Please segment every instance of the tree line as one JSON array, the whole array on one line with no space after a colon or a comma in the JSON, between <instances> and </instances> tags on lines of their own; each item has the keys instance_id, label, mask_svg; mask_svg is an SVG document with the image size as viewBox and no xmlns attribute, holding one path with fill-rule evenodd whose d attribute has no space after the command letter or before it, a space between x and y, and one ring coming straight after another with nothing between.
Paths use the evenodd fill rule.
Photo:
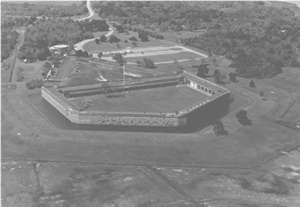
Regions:
<instances>
[{"instance_id":1,"label":"tree line","mask_svg":"<svg viewBox=\"0 0 300 207\"><path fill-rule=\"evenodd\" d=\"M286 10L275 8L265 8L257 7L255 10L245 9L236 12L232 14L228 14L222 18L218 19L215 24L211 26L205 34L190 38L182 39L181 42L187 45L197 47L209 51L210 54L224 55L233 61L232 66L235 68L238 75L251 78L255 77L259 78L270 77L282 72L282 67L287 66L299 66L300 36L300 19L295 17L294 14Z\"/></svg>"},{"instance_id":2,"label":"tree line","mask_svg":"<svg viewBox=\"0 0 300 207\"><path fill-rule=\"evenodd\" d=\"M28 61L42 60L46 59L49 54L49 47L53 45L60 44L69 44L71 47L76 43L84 39L93 38L93 30L102 31L108 31L108 26L104 20L78 22L71 19L44 19L36 21L32 26L28 27L25 33L25 38L24 43L20 49L19 54L19 58L30 60Z\"/></svg>"},{"instance_id":3,"label":"tree line","mask_svg":"<svg viewBox=\"0 0 300 207\"><path fill-rule=\"evenodd\" d=\"M120 23L125 27L141 28L145 30L151 30L156 32L171 31L191 31L195 32L196 36L191 38L186 38L182 37L182 43L191 46L200 48L207 51L211 54L223 55L232 60L232 66L236 68L238 75L246 77L271 77L281 72L283 66L299 66L300 42L300 20L288 6L284 7L278 7L267 4L266 6L264 2L133 2L96 2L95 7L100 16L105 16Z\"/></svg>"},{"instance_id":4,"label":"tree line","mask_svg":"<svg viewBox=\"0 0 300 207\"><path fill-rule=\"evenodd\" d=\"M2 61L7 58L8 58L12 51L15 47L16 46L19 35L18 32L15 31L13 27L2 27L1 30L1 61Z\"/></svg>"},{"instance_id":5,"label":"tree line","mask_svg":"<svg viewBox=\"0 0 300 207\"><path fill-rule=\"evenodd\" d=\"M77 4L79 3L68 3L70 4L57 2L56 3L50 2L52 3L42 2L44 3L36 2L31 1L33 2L31 2L12 2L14 3L7 2L3 2L2 9L1 8L2 12L5 16L11 15L12 16L16 16L27 17L34 16L61 17L70 17L76 15L80 15L84 14L88 12L84 2Z\"/></svg>"}]
</instances>

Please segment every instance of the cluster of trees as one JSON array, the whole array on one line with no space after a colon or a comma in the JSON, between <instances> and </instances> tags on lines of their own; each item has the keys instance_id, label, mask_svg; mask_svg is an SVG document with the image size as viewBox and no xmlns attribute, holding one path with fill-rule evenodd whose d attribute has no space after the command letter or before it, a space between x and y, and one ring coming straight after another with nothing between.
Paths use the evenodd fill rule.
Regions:
<instances>
[{"instance_id":1,"label":"cluster of trees","mask_svg":"<svg viewBox=\"0 0 300 207\"><path fill-rule=\"evenodd\" d=\"M75 52L75 56L80 57L89 57L89 55L87 51L77 50Z\"/></svg>"},{"instance_id":2,"label":"cluster of trees","mask_svg":"<svg viewBox=\"0 0 300 207\"><path fill-rule=\"evenodd\" d=\"M154 31L174 31L187 30L196 32L201 29L196 37L182 39L182 42L188 45L195 46L215 54L225 56L233 61L233 67L237 68L237 75L247 77L271 77L281 72L283 66L299 66L300 42L300 20L289 6L272 6L273 2L267 5L263 2L140 2L136 3L128 2L98 2L95 6L100 15L114 19L121 23L125 28L128 26L137 30L140 29Z\"/></svg>"},{"instance_id":3,"label":"cluster of trees","mask_svg":"<svg viewBox=\"0 0 300 207\"><path fill-rule=\"evenodd\" d=\"M157 39L164 39L164 36L161 34L160 33L149 30L147 30L142 27L136 27L130 26L126 26L126 29L136 32L140 35L138 36L146 36L145 38L151 37Z\"/></svg>"},{"instance_id":4,"label":"cluster of trees","mask_svg":"<svg viewBox=\"0 0 300 207\"><path fill-rule=\"evenodd\" d=\"M40 79L34 79L26 83L26 87L29 89L41 88L43 85L43 81Z\"/></svg>"},{"instance_id":5,"label":"cluster of trees","mask_svg":"<svg viewBox=\"0 0 300 207\"><path fill-rule=\"evenodd\" d=\"M106 42L113 43L117 43L121 41L121 39L114 35L110 35L108 39L105 35L101 35L100 38L96 38L95 41L96 44L100 44L102 41L102 43Z\"/></svg>"},{"instance_id":6,"label":"cluster of trees","mask_svg":"<svg viewBox=\"0 0 300 207\"><path fill-rule=\"evenodd\" d=\"M99 37L101 38L96 38L95 41L96 44L100 44L101 42L104 43L102 42L107 42L107 38L104 34Z\"/></svg>"},{"instance_id":7,"label":"cluster of trees","mask_svg":"<svg viewBox=\"0 0 300 207\"><path fill-rule=\"evenodd\" d=\"M1 24L2 28L5 27L12 27L25 26L29 24L33 18L29 17L23 17L7 16L9 17L3 16L2 21L1 19Z\"/></svg>"},{"instance_id":8,"label":"cluster of trees","mask_svg":"<svg viewBox=\"0 0 300 207\"><path fill-rule=\"evenodd\" d=\"M87 20L80 22L80 24L83 29L84 30L92 32L107 31L108 31L109 27L109 26L106 22L105 20L97 19L98 20L92 19L94 20Z\"/></svg>"},{"instance_id":9,"label":"cluster of trees","mask_svg":"<svg viewBox=\"0 0 300 207\"><path fill-rule=\"evenodd\" d=\"M99 16L108 17L116 20L124 25L139 25L144 27L148 27L150 30L154 30L158 28L162 31L167 30L171 30L196 29L202 27L204 23L212 20L215 16L219 15L220 11L214 9L214 7L209 5L210 3L201 2L197 3L189 2L187 3L181 2L116 2L99 2L96 4L95 2L94 6L98 12Z\"/></svg>"},{"instance_id":10,"label":"cluster of trees","mask_svg":"<svg viewBox=\"0 0 300 207\"><path fill-rule=\"evenodd\" d=\"M84 39L92 38L93 36L92 32L85 30L81 24L77 22L70 19L52 19L48 20L43 20L37 22L26 30L25 35L24 43L20 49L19 54L19 58L26 59L30 61L41 60L45 60L49 56L49 52L48 47L53 45L60 44L65 44L72 45Z\"/></svg>"},{"instance_id":11,"label":"cluster of trees","mask_svg":"<svg viewBox=\"0 0 300 207\"><path fill-rule=\"evenodd\" d=\"M12 27L2 27L1 25L1 60L8 58L11 53L12 50L14 49L18 39L19 35Z\"/></svg>"},{"instance_id":12,"label":"cluster of trees","mask_svg":"<svg viewBox=\"0 0 300 207\"><path fill-rule=\"evenodd\" d=\"M156 68L156 66L154 62L149 58L146 58L146 57L141 60L143 61L137 60L136 62L138 66L142 66L143 67L152 69Z\"/></svg>"},{"instance_id":13,"label":"cluster of trees","mask_svg":"<svg viewBox=\"0 0 300 207\"><path fill-rule=\"evenodd\" d=\"M233 61L232 66L236 68L236 72L240 76L251 78L254 77L260 78L271 77L281 72L283 66L299 66L300 36L300 19L294 16L292 12L275 8L264 8L258 7L255 9L249 9L245 8L241 10L222 16L224 18L216 19L214 24L209 28L205 34L194 37L181 40L185 44L203 49L215 54L225 56Z\"/></svg>"},{"instance_id":14,"label":"cluster of trees","mask_svg":"<svg viewBox=\"0 0 300 207\"><path fill-rule=\"evenodd\" d=\"M51 2L49 3L45 2L42 4L38 3L40 2L35 2L31 1L33 2L12 2L14 3L7 2L3 2L3 8L5 8L4 12L5 16L11 15L12 16L20 16L24 17L33 16L41 16L41 15L49 17L70 17L76 15L80 15L84 14L88 12L84 2L82 3L65 3L67 2L62 3L56 2L57 3Z\"/></svg>"},{"instance_id":15,"label":"cluster of trees","mask_svg":"<svg viewBox=\"0 0 300 207\"><path fill-rule=\"evenodd\" d=\"M138 31L138 36L141 41L144 42L149 41L148 34L146 32L142 31L141 31L139 33Z\"/></svg>"}]
</instances>

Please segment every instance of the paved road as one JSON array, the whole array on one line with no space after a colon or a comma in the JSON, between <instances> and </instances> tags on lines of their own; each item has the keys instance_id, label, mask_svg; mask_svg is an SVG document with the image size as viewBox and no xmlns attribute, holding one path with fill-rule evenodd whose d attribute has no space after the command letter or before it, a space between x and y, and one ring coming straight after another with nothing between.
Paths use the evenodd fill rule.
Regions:
<instances>
[{"instance_id":1,"label":"paved road","mask_svg":"<svg viewBox=\"0 0 300 207\"><path fill-rule=\"evenodd\" d=\"M92 1L88 0L87 1L86 5L89 12L89 15L78 20L78 21L82 21L90 18L94 16L95 14L94 10L92 9L91 2Z\"/></svg>"},{"instance_id":2,"label":"paved road","mask_svg":"<svg viewBox=\"0 0 300 207\"><path fill-rule=\"evenodd\" d=\"M12 57L11 61L10 70L9 82L15 82L15 67L17 59L18 53L18 52L20 48L23 44L24 40L24 37L25 29L20 29L16 31L19 33L18 42L13 52L11 57Z\"/></svg>"},{"instance_id":3,"label":"paved road","mask_svg":"<svg viewBox=\"0 0 300 207\"><path fill-rule=\"evenodd\" d=\"M87 4L86 5L88 9L89 13L89 15L78 20L78 21L82 21L93 17L95 14L94 10L92 9L91 2L90 0L87 0ZM87 43L95 40L97 38L93 38L89 39L86 39L79 42L74 45L74 49L77 50L83 50L84 52L83 46ZM105 35L107 38L111 36L113 34L114 30L113 26L112 25L108 23L109 27L109 30Z\"/></svg>"}]
</instances>

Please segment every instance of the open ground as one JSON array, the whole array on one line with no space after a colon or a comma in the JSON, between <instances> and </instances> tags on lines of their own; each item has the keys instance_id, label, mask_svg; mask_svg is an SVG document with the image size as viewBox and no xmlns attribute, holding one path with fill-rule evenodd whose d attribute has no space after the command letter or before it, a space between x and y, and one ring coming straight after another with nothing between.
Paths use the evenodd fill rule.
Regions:
<instances>
[{"instance_id":1,"label":"open ground","mask_svg":"<svg viewBox=\"0 0 300 207\"><path fill-rule=\"evenodd\" d=\"M300 206L297 170L283 170L284 165L299 165L300 155L298 147L300 143L300 132L278 124L274 120L280 118L287 121L300 122L300 77L299 68L285 68L282 74L267 80L255 80L256 88L249 88L249 79L239 78L238 83L226 83L225 87L230 89L234 98L229 111L222 119L225 129L229 132L229 136L215 136L210 125L188 132L154 132L134 130L91 128L85 128L72 124L41 98L39 89L27 90L24 83L33 77L40 77L40 69L43 62L24 64L17 60L16 65L24 68L24 82L17 82L14 69L11 84L2 84L2 131L2 150L3 206L16 207L21 206L167 206L235 206L239 207L252 206L261 206L266 207L283 206L296 207ZM126 70L135 74L158 75L179 70L173 60L179 58L177 62L186 70L195 72L193 66L201 56L190 53L184 54L190 56L182 58L179 54L164 55L162 60L154 56L148 56L156 61L157 68L152 70L131 66ZM239 109L247 109L250 118L253 122L253 126L241 126L236 119L235 114ZM139 44L143 47L154 46L173 46L177 44L157 41L151 41ZM216 67L225 73L232 70L225 61L221 61ZM104 50L118 50L117 46L101 44L98 49L87 43L95 52L103 46ZM271 187L278 190L271 192L257 190ZM257 185L249 189L246 178ZM96 60L90 60L100 65L106 65ZM120 68L107 67L107 71ZM127 46L125 42L121 47L125 50ZM259 95L260 91L264 92L264 98ZM66 70L62 77L71 72ZM103 76L108 78L103 70Z\"/></svg>"}]
</instances>

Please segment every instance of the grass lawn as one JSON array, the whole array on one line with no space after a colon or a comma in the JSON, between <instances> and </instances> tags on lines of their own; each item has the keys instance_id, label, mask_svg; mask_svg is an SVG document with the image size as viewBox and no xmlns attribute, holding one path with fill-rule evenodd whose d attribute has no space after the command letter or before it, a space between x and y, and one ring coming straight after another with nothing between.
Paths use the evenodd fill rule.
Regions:
<instances>
[{"instance_id":1,"label":"grass lawn","mask_svg":"<svg viewBox=\"0 0 300 207\"><path fill-rule=\"evenodd\" d=\"M25 63L20 60L17 60L15 68L17 70L15 71L16 73L18 69L22 68L23 70L24 76L24 80L25 82L29 80L36 79L41 79L42 77L42 73L43 63L44 65L45 61L39 61L31 63ZM16 74L15 75L16 77Z\"/></svg>"},{"instance_id":2,"label":"grass lawn","mask_svg":"<svg viewBox=\"0 0 300 207\"><path fill-rule=\"evenodd\" d=\"M107 42L98 44L97 45L95 41L91 41L85 44L83 47L87 52L92 53L97 53L105 51L110 51L124 49L129 47L133 48L135 47L131 42L129 39L130 37L135 36L138 40L138 36L136 32L134 32L130 31L128 34L124 33L118 33L116 32L112 34L116 36L122 40L118 43L109 43ZM137 41L137 47L142 47L161 46L170 46L174 45L174 44L167 41L154 39L149 37L149 41L145 42ZM95 33L94 36L98 37L102 35L102 33ZM124 42L126 40L129 42Z\"/></svg>"},{"instance_id":3,"label":"grass lawn","mask_svg":"<svg viewBox=\"0 0 300 207\"><path fill-rule=\"evenodd\" d=\"M125 58L129 61L127 62L135 62L138 60L142 61L144 57L149 58L156 63L163 62L170 62L174 63L177 61L175 61L176 59L179 63L181 60L183 61L200 60L202 57L198 55L194 54L190 52L177 52L179 53L169 54L157 55L149 56L131 57Z\"/></svg>"},{"instance_id":4,"label":"grass lawn","mask_svg":"<svg viewBox=\"0 0 300 207\"><path fill-rule=\"evenodd\" d=\"M203 101L209 97L195 90L189 88L185 86L168 86L170 87L153 88L149 89L139 90L130 91L123 96L116 98L108 98L103 95L99 96L90 97L89 99L93 100L91 106L86 109L91 111L98 110L102 111L129 112L174 112L184 108L190 107ZM75 105L80 102L82 98L78 98L71 101Z\"/></svg>"}]
</instances>

